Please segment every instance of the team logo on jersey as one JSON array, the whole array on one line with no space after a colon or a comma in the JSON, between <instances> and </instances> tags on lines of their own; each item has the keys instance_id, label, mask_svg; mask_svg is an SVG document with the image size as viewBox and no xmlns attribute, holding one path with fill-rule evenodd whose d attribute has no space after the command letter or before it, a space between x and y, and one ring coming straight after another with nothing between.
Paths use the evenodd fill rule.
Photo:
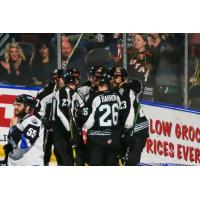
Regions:
<instances>
[{"instance_id":1,"label":"team logo on jersey","mask_svg":"<svg viewBox=\"0 0 200 200\"><path fill-rule=\"evenodd\" d=\"M109 139L107 142L107 144L111 144L112 143L112 139Z\"/></svg>"}]
</instances>

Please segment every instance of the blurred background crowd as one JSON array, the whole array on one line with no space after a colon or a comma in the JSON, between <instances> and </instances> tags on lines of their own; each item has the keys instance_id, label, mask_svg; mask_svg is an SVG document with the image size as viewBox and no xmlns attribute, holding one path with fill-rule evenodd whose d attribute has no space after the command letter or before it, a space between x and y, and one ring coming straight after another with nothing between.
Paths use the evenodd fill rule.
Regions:
<instances>
[{"instance_id":1,"label":"blurred background crowd","mask_svg":"<svg viewBox=\"0 0 200 200\"><path fill-rule=\"evenodd\" d=\"M81 82L87 81L89 71L92 66L103 65L109 68L116 65L125 67L128 72L128 80L136 79L142 82L144 89L143 101L161 103L179 106L185 106L194 109L200 109L200 66L199 62L200 52L200 34L168 33L126 33L87 33L83 35L76 49L71 56L73 49L81 35L72 33L60 34L60 40L58 40L57 34L52 33L48 34L24 33L13 34L7 33L0 33L0 85L7 85L39 86L43 87L50 78L52 71L56 68L65 68L70 67L78 69L81 74Z\"/></svg>"}]
</instances>

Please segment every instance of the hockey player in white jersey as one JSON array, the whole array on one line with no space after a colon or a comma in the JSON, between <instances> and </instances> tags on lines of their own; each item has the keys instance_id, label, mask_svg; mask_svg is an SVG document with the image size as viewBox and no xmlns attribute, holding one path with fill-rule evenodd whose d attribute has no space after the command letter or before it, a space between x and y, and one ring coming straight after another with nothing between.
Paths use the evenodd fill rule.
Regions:
<instances>
[{"instance_id":1,"label":"hockey player in white jersey","mask_svg":"<svg viewBox=\"0 0 200 200\"><path fill-rule=\"evenodd\" d=\"M7 162L8 166L43 166L43 145L44 129L41 121L37 117L33 115L33 109L35 102L34 97L29 95L23 94L16 97L14 104L14 116L11 121L11 126L9 132L8 139L8 143L4 147L8 154L8 158Z\"/></svg>"}]
</instances>

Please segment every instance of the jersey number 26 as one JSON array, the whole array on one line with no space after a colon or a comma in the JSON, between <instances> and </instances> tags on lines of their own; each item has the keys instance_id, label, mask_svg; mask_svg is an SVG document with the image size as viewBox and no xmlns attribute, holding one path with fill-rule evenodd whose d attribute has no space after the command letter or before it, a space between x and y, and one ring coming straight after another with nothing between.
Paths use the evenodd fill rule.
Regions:
<instances>
[{"instance_id":1,"label":"jersey number 26","mask_svg":"<svg viewBox=\"0 0 200 200\"><path fill-rule=\"evenodd\" d=\"M105 127L115 125L117 125L118 120L118 116L119 106L117 103L115 103L111 105L105 104L104 104L99 107L99 111L102 112L104 112L102 116L99 119L99 123L101 127Z\"/></svg>"}]
</instances>

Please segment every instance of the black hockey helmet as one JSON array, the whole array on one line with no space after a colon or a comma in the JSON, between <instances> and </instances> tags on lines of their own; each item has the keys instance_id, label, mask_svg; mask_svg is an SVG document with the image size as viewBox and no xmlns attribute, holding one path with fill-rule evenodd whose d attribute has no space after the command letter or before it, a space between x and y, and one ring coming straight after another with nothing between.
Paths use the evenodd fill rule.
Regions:
<instances>
[{"instance_id":1,"label":"black hockey helmet","mask_svg":"<svg viewBox=\"0 0 200 200\"><path fill-rule=\"evenodd\" d=\"M57 69L57 76L58 78L62 78L65 73L66 70L62 69Z\"/></svg>"},{"instance_id":2,"label":"black hockey helmet","mask_svg":"<svg viewBox=\"0 0 200 200\"><path fill-rule=\"evenodd\" d=\"M24 105L25 106L30 106L32 109L35 105L35 98L33 96L25 94L21 94L21 95L16 96L16 101L15 99L14 105L16 103L20 103Z\"/></svg>"},{"instance_id":3,"label":"black hockey helmet","mask_svg":"<svg viewBox=\"0 0 200 200\"><path fill-rule=\"evenodd\" d=\"M65 70L63 69L54 69L52 73L51 74L51 78L54 79L62 77Z\"/></svg>"},{"instance_id":4,"label":"black hockey helmet","mask_svg":"<svg viewBox=\"0 0 200 200\"><path fill-rule=\"evenodd\" d=\"M119 75L122 79L122 81L126 80L127 76L127 70L123 67L118 66L114 66L110 71L110 75L114 78L118 77Z\"/></svg>"},{"instance_id":5,"label":"black hockey helmet","mask_svg":"<svg viewBox=\"0 0 200 200\"><path fill-rule=\"evenodd\" d=\"M64 71L62 75L63 81L64 79L65 84L67 84L71 83L76 84L76 78L73 73L73 70L69 69L65 71Z\"/></svg>"},{"instance_id":6,"label":"black hockey helmet","mask_svg":"<svg viewBox=\"0 0 200 200\"><path fill-rule=\"evenodd\" d=\"M71 68L73 69L69 69L66 71L70 71L74 77L75 77L79 79L80 79L80 71L75 68Z\"/></svg>"},{"instance_id":7,"label":"black hockey helmet","mask_svg":"<svg viewBox=\"0 0 200 200\"><path fill-rule=\"evenodd\" d=\"M89 71L89 75L92 76L96 75L95 74L96 68L95 66L92 66Z\"/></svg>"},{"instance_id":8,"label":"black hockey helmet","mask_svg":"<svg viewBox=\"0 0 200 200\"><path fill-rule=\"evenodd\" d=\"M99 83L102 84L104 83L109 84L111 79L111 77L109 71L104 71L104 73L100 76L99 77Z\"/></svg>"},{"instance_id":9,"label":"black hockey helmet","mask_svg":"<svg viewBox=\"0 0 200 200\"><path fill-rule=\"evenodd\" d=\"M97 78L102 76L105 72L105 68L102 66L97 66L96 68L95 66L94 76Z\"/></svg>"},{"instance_id":10,"label":"black hockey helmet","mask_svg":"<svg viewBox=\"0 0 200 200\"><path fill-rule=\"evenodd\" d=\"M58 69L54 69L52 73L51 74L51 79L53 80L57 78L58 76Z\"/></svg>"}]
</instances>

